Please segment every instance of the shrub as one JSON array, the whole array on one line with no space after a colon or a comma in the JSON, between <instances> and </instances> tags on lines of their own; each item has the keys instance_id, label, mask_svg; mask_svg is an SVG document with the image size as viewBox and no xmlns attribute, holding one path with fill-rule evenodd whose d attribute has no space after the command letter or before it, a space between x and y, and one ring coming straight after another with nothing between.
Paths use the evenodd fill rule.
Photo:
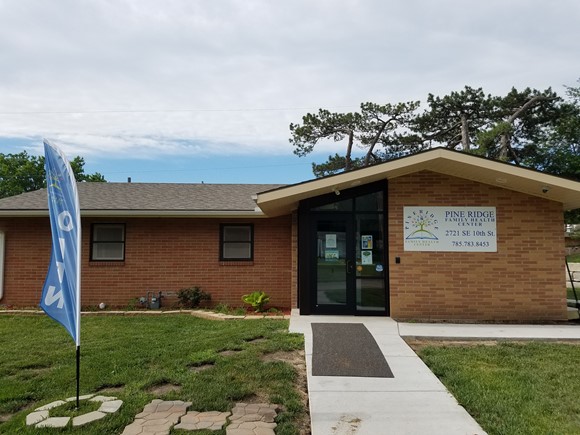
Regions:
<instances>
[{"instance_id":1,"label":"shrub","mask_svg":"<svg viewBox=\"0 0 580 435\"><path fill-rule=\"evenodd\" d=\"M194 308L199 306L202 301L207 301L211 300L211 295L201 290L201 288L196 286L192 286L194 287L185 288L178 290L178 298L181 305L188 308Z\"/></svg>"},{"instance_id":2,"label":"shrub","mask_svg":"<svg viewBox=\"0 0 580 435\"><path fill-rule=\"evenodd\" d=\"M242 301L250 305L254 308L257 313L263 311L264 306L269 302L270 298L265 292L261 291L255 291L251 293L242 296Z\"/></svg>"}]
</instances>

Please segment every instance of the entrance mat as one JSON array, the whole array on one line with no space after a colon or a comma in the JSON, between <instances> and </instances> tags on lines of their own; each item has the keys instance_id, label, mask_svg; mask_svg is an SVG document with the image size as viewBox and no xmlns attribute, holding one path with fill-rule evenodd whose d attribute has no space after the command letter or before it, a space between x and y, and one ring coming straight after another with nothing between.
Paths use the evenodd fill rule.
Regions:
<instances>
[{"instance_id":1,"label":"entrance mat","mask_svg":"<svg viewBox=\"0 0 580 435\"><path fill-rule=\"evenodd\" d=\"M313 341L312 371L314 376L339 376L362 377L375 377L392 378L393 375L381 351L372 335L364 325L359 323L312 323Z\"/></svg>"}]
</instances>

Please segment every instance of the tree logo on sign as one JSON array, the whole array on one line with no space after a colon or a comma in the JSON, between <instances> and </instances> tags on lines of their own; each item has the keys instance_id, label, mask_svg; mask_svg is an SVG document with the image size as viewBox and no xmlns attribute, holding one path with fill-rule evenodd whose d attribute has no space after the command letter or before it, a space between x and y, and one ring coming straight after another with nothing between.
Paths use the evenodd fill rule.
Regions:
<instances>
[{"instance_id":1,"label":"tree logo on sign","mask_svg":"<svg viewBox=\"0 0 580 435\"><path fill-rule=\"evenodd\" d=\"M435 231L439 229L438 224L438 220L436 219L434 214L426 210L420 210L416 212L414 211L406 217L405 224L405 230L408 231L413 230L406 238L408 240L438 240L438 237L431 231Z\"/></svg>"}]
</instances>

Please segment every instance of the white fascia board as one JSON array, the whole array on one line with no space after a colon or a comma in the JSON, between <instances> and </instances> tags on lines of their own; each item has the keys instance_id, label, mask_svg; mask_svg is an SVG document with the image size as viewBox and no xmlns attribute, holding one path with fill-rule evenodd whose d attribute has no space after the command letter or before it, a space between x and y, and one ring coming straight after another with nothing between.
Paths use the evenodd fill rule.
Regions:
<instances>
[{"instance_id":1,"label":"white fascia board","mask_svg":"<svg viewBox=\"0 0 580 435\"><path fill-rule=\"evenodd\" d=\"M177 210L161 210L157 211L153 210L81 210L81 217L123 217L164 218L164 217L181 218L265 218L266 216L260 209L252 211L231 211L215 210L199 211ZM4 210L0 212L0 217L49 217L48 210Z\"/></svg>"}]
</instances>

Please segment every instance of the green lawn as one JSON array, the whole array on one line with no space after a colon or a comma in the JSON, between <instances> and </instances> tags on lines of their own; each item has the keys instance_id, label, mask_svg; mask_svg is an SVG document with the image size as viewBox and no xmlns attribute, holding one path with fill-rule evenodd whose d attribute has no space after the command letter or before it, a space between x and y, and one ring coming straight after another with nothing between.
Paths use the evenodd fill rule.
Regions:
<instances>
[{"instance_id":1,"label":"green lawn","mask_svg":"<svg viewBox=\"0 0 580 435\"><path fill-rule=\"evenodd\" d=\"M580 263L580 253L576 253L578 254L574 254L567 256L567 261L570 263Z\"/></svg>"},{"instance_id":2,"label":"green lawn","mask_svg":"<svg viewBox=\"0 0 580 435\"><path fill-rule=\"evenodd\" d=\"M189 315L144 316L146 315L82 317L81 344L81 394L96 393L114 395L125 401L120 412L78 429L67 428L66 433L101 434L119 434L153 398L194 402L190 409L200 411L228 411L236 401L264 400L283 405L285 410L278 417L277 434L296 434L306 412L297 387L298 374L293 365L271 357L276 354L286 356L303 348L303 336L287 333L288 322L283 320L213 321L199 319ZM0 405L0 425L0 433L39 433L34 429L25 427L25 415L38 406L75 395L75 348L72 340L61 326L46 316L21 316L1 315L0 321ZM152 393L150 389L163 384L172 384L180 387L179 391L171 391L161 395ZM208 370L196 371L195 367L206 363L213 364ZM239 351L229 355L219 355L224 350ZM226 431L216 432L196 432L197 434L212 433L224 435ZM114 388L110 394L106 388Z\"/></svg>"},{"instance_id":3,"label":"green lawn","mask_svg":"<svg viewBox=\"0 0 580 435\"><path fill-rule=\"evenodd\" d=\"M490 435L580 434L580 401L577 396L580 389L580 378L575 375L580 355L580 345L545 343L534 342L525 344L501 343L496 346L429 346L418 350L420 356L453 394L456 398Z\"/></svg>"}]
</instances>

